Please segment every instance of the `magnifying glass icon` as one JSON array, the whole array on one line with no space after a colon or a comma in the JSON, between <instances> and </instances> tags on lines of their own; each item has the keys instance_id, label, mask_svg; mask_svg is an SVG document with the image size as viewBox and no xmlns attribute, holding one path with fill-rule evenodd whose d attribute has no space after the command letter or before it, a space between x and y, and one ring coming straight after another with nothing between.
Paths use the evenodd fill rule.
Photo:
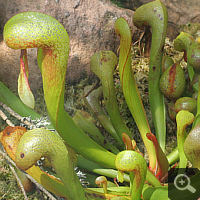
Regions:
<instances>
[{"instance_id":1,"label":"magnifying glass icon","mask_svg":"<svg viewBox=\"0 0 200 200\"><path fill-rule=\"evenodd\" d=\"M183 174L179 174L179 176L178 174L174 180L174 184L177 189L182 191L187 189L188 190L192 193L195 193L196 191L196 189L192 186L189 184L191 183L190 179L187 175Z\"/></svg>"}]
</instances>

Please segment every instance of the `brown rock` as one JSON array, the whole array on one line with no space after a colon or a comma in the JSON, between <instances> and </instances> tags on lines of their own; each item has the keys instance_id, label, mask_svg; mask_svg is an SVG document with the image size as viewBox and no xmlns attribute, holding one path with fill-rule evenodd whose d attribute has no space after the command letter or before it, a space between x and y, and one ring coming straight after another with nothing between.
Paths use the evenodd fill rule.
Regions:
<instances>
[{"instance_id":1,"label":"brown rock","mask_svg":"<svg viewBox=\"0 0 200 200\"><path fill-rule=\"evenodd\" d=\"M168 11L168 25L167 36L172 39L176 38L179 34L179 26L182 25L190 23L200 23L200 11L199 0L161 0L165 5ZM117 2L123 6L124 8L128 8L134 10L143 5L150 2L154 0L118 0Z\"/></svg>"},{"instance_id":2,"label":"brown rock","mask_svg":"<svg viewBox=\"0 0 200 200\"><path fill-rule=\"evenodd\" d=\"M189 23L193 23L200 22L200 11L199 0L161 0L165 5L167 7L169 16L168 20L169 22L177 25L181 25ZM121 4L125 7L134 10L144 4L151 2L153 0L136 0L138 1L132 0L121 0Z\"/></svg>"},{"instance_id":3,"label":"brown rock","mask_svg":"<svg viewBox=\"0 0 200 200\"><path fill-rule=\"evenodd\" d=\"M119 17L124 17L133 28L132 21L133 11L121 9L108 1L92 0L46 0L48 1L32 0L7 0L0 3L1 40L2 38L2 31L5 24L10 18L18 13L28 11L35 11L45 13L51 15L63 24L69 35L70 41L70 51L68 63L67 75L66 79L68 83L72 84L79 81L81 78L90 77L92 76L89 64L91 56L96 52L102 50L110 50L116 52L119 45L119 39L114 30L114 22ZM20 50L13 50L7 47L4 42L0 42L0 79L10 86L17 87L17 80L19 72L19 62ZM32 90L35 91L42 86L41 75L38 67L36 58L37 54L36 49L28 49L28 55L30 75L29 80Z\"/></svg>"},{"instance_id":4,"label":"brown rock","mask_svg":"<svg viewBox=\"0 0 200 200\"><path fill-rule=\"evenodd\" d=\"M44 1L36 0L1 0L0 3L0 79L8 85L17 88L17 82L19 71L19 62L20 50L13 50L7 47L3 41L2 43L3 38L2 34L5 23L13 16L20 12L33 11L41 12L51 15L63 24L69 35L70 41L70 51L68 63L67 75L66 79L68 84L72 84L77 82L81 79L87 77L92 77L90 70L89 64L91 56L96 52L102 50L110 50L116 52L119 45L119 39L114 30L114 22L119 17L124 17L128 22L132 30L135 30L132 24L133 11L119 8L113 4L108 0L48 0ZM198 0L175 0L163 0L163 2L167 7L169 15L169 21L168 36L174 38L178 33L177 25L193 22L199 22L200 20L199 5ZM36 49L28 49L28 55L30 75L29 80L32 90L35 91L42 86L41 74L37 65L37 54ZM123 0L126 4L126 6L132 8L133 10L145 3L152 1L150 0ZM139 37L140 31L134 31L135 42Z\"/></svg>"}]
</instances>

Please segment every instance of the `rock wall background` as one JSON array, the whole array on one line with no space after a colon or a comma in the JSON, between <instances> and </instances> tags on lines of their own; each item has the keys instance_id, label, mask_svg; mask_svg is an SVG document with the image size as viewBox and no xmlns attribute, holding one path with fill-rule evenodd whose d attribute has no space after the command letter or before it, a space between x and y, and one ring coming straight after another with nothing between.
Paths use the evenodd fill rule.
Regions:
<instances>
[{"instance_id":1,"label":"rock wall background","mask_svg":"<svg viewBox=\"0 0 200 200\"><path fill-rule=\"evenodd\" d=\"M67 83L72 84L87 76L92 76L89 66L90 57L96 52L102 50L107 50L116 51L119 44L119 39L113 28L115 20L120 16L126 18L129 22L130 25L133 11L126 12L126 11L117 7L113 3L96 0L82 0L78 1L70 0L47 0L43 1L37 0L6 0L8 1L1 2L0 9L1 32L0 55L0 78L9 85L16 87L19 70L19 62L20 50L13 50L7 47L3 41L2 33L4 24L13 16L20 12L31 11L35 11L45 13L51 15L63 24L69 35L70 41L70 51L67 72L67 78L66 76ZM28 55L30 74L29 80L31 87L34 91L43 85L42 84L41 75L38 67L36 58L37 54L37 49L28 49Z\"/></svg>"},{"instance_id":2,"label":"rock wall background","mask_svg":"<svg viewBox=\"0 0 200 200\"><path fill-rule=\"evenodd\" d=\"M120 8L115 5L108 0L46 0L42 1L38 0L1 0L0 3L0 80L2 81L11 87L17 88L17 82L19 71L19 62L20 50L13 50L7 47L3 41L3 28L6 22L13 16L20 12L33 11L41 12L51 15L63 24L69 35L70 41L70 50L66 80L68 84L73 84L86 77L94 77L90 71L89 63L92 55L96 52L102 50L110 50L116 52L119 45L119 39L114 30L114 22L119 17L124 17L128 22L131 27L133 33L133 37L138 37L138 32L132 24L132 18L134 11ZM185 0L162 0L168 8L169 18L173 24L189 23L187 22L199 21L200 15L197 0L193 0L189 1ZM36 60L37 53L36 49L28 49L28 56L30 76L29 80L32 90L35 91L42 86L41 74L37 65L37 58ZM151 0L132 0L132 3L137 2L137 4L133 5L134 8L150 1ZM190 9L194 9L193 10L189 12Z\"/></svg>"},{"instance_id":3,"label":"rock wall background","mask_svg":"<svg viewBox=\"0 0 200 200\"><path fill-rule=\"evenodd\" d=\"M169 18L169 22L172 23L179 25L186 24L190 22L193 23L200 22L200 9L199 0L189 0L191 1L185 0L162 0L163 4L164 3L168 10ZM124 7L127 8L132 8L132 10L134 10L140 6L147 3L153 1L151 0L117 0L116 3L118 3Z\"/></svg>"}]
</instances>

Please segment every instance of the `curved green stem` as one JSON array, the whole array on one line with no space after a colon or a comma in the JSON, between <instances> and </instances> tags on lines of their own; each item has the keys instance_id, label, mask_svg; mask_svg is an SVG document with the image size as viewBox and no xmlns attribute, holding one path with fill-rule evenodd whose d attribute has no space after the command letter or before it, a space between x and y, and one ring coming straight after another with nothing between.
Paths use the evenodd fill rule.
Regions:
<instances>
[{"instance_id":1,"label":"curved green stem","mask_svg":"<svg viewBox=\"0 0 200 200\"><path fill-rule=\"evenodd\" d=\"M83 170L87 172L93 173L105 176L110 178L114 178L113 179L117 177L117 170L116 170L105 168L95 163L90 161L79 155L77 155L78 161L78 167ZM129 175L125 174L124 175L124 181L126 182L130 182Z\"/></svg>"},{"instance_id":2,"label":"curved green stem","mask_svg":"<svg viewBox=\"0 0 200 200\"><path fill-rule=\"evenodd\" d=\"M104 176L100 176L96 178L95 183L96 184L100 186L102 185L104 193L108 193L107 188L107 178Z\"/></svg>"},{"instance_id":3,"label":"curved green stem","mask_svg":"<svg viewBox=\"0 0 200 200\"><path fill-rule=\"evenodd\" d=\"M86 199L85 192L83 188L75 171L74 170L73 159L71 156L71 150L67 148L59 136L52 132L48 130L44 129L34 129L25 133L22 137L17 148L16 157L15 161L17 166L22 170L26 170L33 166L37 161L43 157L47 158L50 162L55 171L61 179L65 185L68 191L67 194L68 194L67 199Z\"/></svg>"},{"instance_id":4,"label":"curved green stem","mask_svg":"<svg viewBox=\"0 0 200 200\"><path fill-rule=\"evenodd\" d=\"M150 25L152 29L152 42L150 55L149 74L149 96L150 106L151 110L157 138L160 145L163 151L165 151L166 134L165 115L165 109L164 98L159 89L159 82L162 70L162 58L166 34L167 26L168 19L167 10L164 4L159 0L157 0L146 4L138 8L134 14L133 19L133 24L139 28L143 28L146 24Z\"/></svg>"},{"instance_id":5,"label":"curved green stem","mask_svg":"<svg viewBox=\"0 0 200 200\"><path fill-rule=\"evenodd\" d=\"M174 48L178 51L182 51L180 52L188 51L186 50L190 47L191 43L195 42L194 38L189 34L184 32L181 32L178 37L174 40Z\"/></svg>"},{"instance_id":6,"label":"curved green stem","mask_svg":"<svg viewBox=\"0 0 200 200\"><path fill-rule=\"evenodd\" d=\"M124 121L119 111L118 105L115 92L113 74L118 62L116 55L113 52L109 51L103 51L93 55L91 59L90 64L91 71L97 75L101 81L103 89L103 93L104 99L106 106L107 111L110 117L110 119L118 135L122 141L122 133L124 132L132 138L131 134L128 129L124 122Z\"/></svg>"},{"instance_id":7,"label":"curved green stem","mask_svg":"<svg viewBox=\"0 0 200 200\"><path fill-rule=\"evenodd\" d=\"M51 121L56 130L61 136L76 152L81 154L87 158L102 165L113 168L115 168L114 161L115 155L98 145L91 139L76 125L68 114L64 111L64 95L65 79L67 64L69 49L69 40L67 32L61 24L54 18L45 14L34 12L28 12L24 13L21 13L11 18L6 24L4 28L4 40L8 46L14 49L39 48L38 53L38 63L42 74L44 94L48 112Z\"/></svg>"},{"instance_id":8,"label":"curved green stem","mask_svg":"<svg viewBox=\"0 0 200 200\"><path fill-rule=\"evenodd\" d=\"M186 110L180 110L176 116L177 128L177 144L179 153L179 157L180 161L179 165L180 171L179 169L179 174L183 174L185 172L181 169L186 168L187 163L187 159L184 152L183 148L184 142L186 138L186 130L185 130L187 126L193 123L194 119L194 115L188 111Z\"/></svg>"},{"instance_id":9,"label":"curved green stem","mask_svg":"<svg viewBox=\"0 0 200 200\"><path fill-rule=\"evenodd\" d=\"M104 168L101 166L88 160L87 160L83 157L79 155L78 156L78 166L79 168L89 172L98 174L103 175L107 177L114 178L117 176L117 171L112 169ZM153 186L158 187L162 186L160 182L154 174L148 169L147 168L147 172L146 181ZM129 175L125 174L124 175L124 181L126 182L130 182L130 180Z\"/></svg>"},{"instance_id":10,"label":"curved green stem","mask_svg":"<svg viewBox=\"0 0 200 200\"><path fill-rule=\"evenodd\" d=\"M148 153L150 166L153 169L156 163L156 158L155 151L153 145L153 143L146 138L146 133L151 132L150 129L141 99L134 76L131 66L131 48L132 38L130 29L128 24L124 18L118 18L115 23L115 29L116 33L120 36L120 48L119 63L119 67L120 79L122 87L126 102L137 125Z\"/></svg>"},{"instance_id":11,"label":"curved green stem","mask_svg":"<svg viewBox=\"0 0 200 200\"><path fill-rule=\"evenodd\" d=\"M131 196L133 200L140 200L142 191L146 176L147 172L147 167L145 159L138 153L134 151L130 150L126 150L121 152L117 155L115 162L116 166L116 167L118 170L118 180L121 182L123 182L123 175L124 171L128 171L130 172L131 190Z\"/></svg>"},{"instance_id":12,"label":"curved green stem","mask_svg":"<svg viewBox=\"0 0 200 200\"><path fill-rule=\"evenodd\" d=\"M65 198L69 197L68 191L70 188L65 186L61 180L54 173L51 175L40 169L40 167L34 165L25 171L27 173L35 179L38 183L43 185L47 190L60 197ZM4 147L6 151L12 160L15 161L16 151L22 136L26 132L26 128L17 126L15 127L11 127L9 126L0 133L0 141ZM47 134L40 134L45 129L36 129L37 134L33 135L24 139L21 141L25 144L34 146L32 150L25 155L34 159L38 156L42 153L39 148L34 150L36 147L32 141L37 142L37 145L40 145L41 148L43 148L43 143L48 142L48 146L51 141L46 139L48 138L42 136L51 135L54 140L55 144L55 149L58 144L64 153L65 151L65 144L64 147L60 138L58 140L58 134L45 130ZM123 192L123 188L109 188L109 194L114 194L107 197L107 196L99 191L93 190L93 194L91 190L84 190L91 197L96 195L96 200L101 199L108 199L116 195L125 195L126 197L126 192ZM97 168L97 172L95 169L91 172L95 172L101 174L101 169L102 167L85 159L85 158L81 157L82 161L79 160L79 167L81 163L86 166L85 170L88 170L88 166L90 168ZM117 175L117 171L110 169L103 169L103 173L104 173L109 177L115 178ZM76 166L77 160L75 153L70 149L72 148L66 147L69 151L68 157ZM58 157L61 155L57 154L57 158L60 164L59 169L62 165L63 171L65 167L63 161L63 157ZM91 174L87 174L86 180L84 181L91 181ZM129 183L129 178L127 174L127 180ZM53 149L54 147L49 146ZM59 149L57 150L61 153ZM31 140L28 139L31 137ZM40 137L37 136L40 135ZM95 177L96 178L97 174Z\"/></svg>"}]
</instances>

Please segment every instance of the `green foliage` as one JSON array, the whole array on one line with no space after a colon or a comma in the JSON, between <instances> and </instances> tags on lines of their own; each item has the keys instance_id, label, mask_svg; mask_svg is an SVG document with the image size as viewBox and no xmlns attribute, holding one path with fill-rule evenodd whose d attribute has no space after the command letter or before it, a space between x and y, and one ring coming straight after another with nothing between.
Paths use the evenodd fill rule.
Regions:
<instances>
[{"instance_id":1,"label":"green foliage","mask_svg":"<svg viewBox=\"0 0 200 200\"><path fill-rule=\"evenodd\" d=\"M26 170L40 158L40 152L42 155L45 144L47 153L46 155L64 184L63 187L68 191L66 197L70 199L75 195L78 200L81 193L81 198L90 199L89 195L89 191L83 189L70 161L67 161L66 167L62 167L60 158L63 157L62 150L66 156L66 161L71 159L69 155L73 154L73 150L69 153L65 153L72 148L85 159L113 170L118 168L118 175L123 173L126 169L119 169L116 164L115 153L104 150L106 141L104 139L101 145L97 145L93 140L84 133L84 130L77 126L71 117L76 112L77 108L84 110L85 106L83 101L78 102L78 96L83 96L82 91L83 85L87 85L87 81L83 82L77 87L64 85L69 46L69 41L67 33L60 24L60 23L46 14L28 12L30 13L20 14L10 20L5 26L5 40L10 48L22 48L39 47L38 59L39 67L42 72L45 101L47 106L50 119L57 132L68 145L64 145L62 140L56 134L51 132L53 145L49 148L49 143L45 142L51 133L43 129L34 130L38 138L40 138L39 151L37 152L31 147L34 156L28 151L25 158L29 157L39 156L30 164L29 160L25 163L28 167L21 165L21 159L26 162L21 152L25 152L31 145L22 137L19 150L16 155L16 163L22 169ZM117 105L112 98L117 92L117 99L121 113L130 129L137 141L141 142L141 138L137 137L134 130L139 129L141 136L146 148L149 158L149 169L146 165L146 161L140 154L138 149L131 140L123 135L126 130L118 133L121 138L124 142L128 150L140 156L143 160L145 172L145 177L139 178L141 185L137 182L133 182L135 171L131 171L129 176L130 180L130 185L132 189L140 187L142 189L145 179L153 186L160 186L160 178L164 177L169 164L167 158L164 153L166 140L165 111L164 96L160 93L159 86L162 58L167 22L167 12L165 6L158 0L143 6L136 11L134 17L134 24L139 27L147 23L152 27L152 40L157 42L151 44L151 53L149 66L149 81L147 76L141 76L146 78L149 86L148 90L139 84L137 85L138 80L144 79L133 73L131 65L131 32L127 23L123 17L116 20L115 27L115 31L120 37L119 73L116 70L115 79L115 88L111 87L113 83L112 76L108 77L109 72L105 63L105 67L99 74L103 87L104 99L101 103L110 116L110 120L117 133L117 127L121 128L123 120L114 118L122 115L111 112L117 109L112 105ZM41 18L43 18L42 23L44 29L36 35L36 40L30 42L28 47L26 34L30 33L32 27L26 26L26 30L23 32L20 45L14 36L12 41L13 34L13 23L21 26L25 22L21 19L27 20L25 23L29 24L30 20L35 20L34 27L37 29ZM187 159L182 160L184 153L183 146L186 136L186 126L180 127L178 121L177 117L177 127L178 147L179 155L175 154L174 162L178 157L182 166L186 166ZM145 191L147 195L145 199L152 198L158 198L165 188L160 189L158 188L149 188ZM187 58L191 58L190 67L194 67L193 62L194 60L198 69L197 61L188 53L187 48L194 50L190 42L183 48L181 47L176 50L183 50L187 51ZM44 99L42 95L39 95L39 100L35 102L38 106L37 112L47 114L45 105L43 108ZM142 103L145 92L149 93L149 99L145 105L151 104L151 108L147 114L147 119L145 110ZM3 178L3 174L0 174L3 183L7 183L9 192L12 185L9 175ZM44 31L48 30L49 26L55 24L53 31L52 39L49 35L45 37ZM156 138L151 132L148 119L153 118L154 129L156 133ZM132 198L141 199L141 191L136 189L137 193L136 198L134 192L131 194ZM103 57L99 62L101 66L104 61L109 62L111 57ZM35 138L30 134L28 140L34 144ZM199 116L200 110L198 107L200 94L199 91L197 106L197 113ZM176 44L177 48L184 40L180 39ZM41 131L50 133L45 135L44 142ZM56 28L63 37L58 39ZM169 86L173 88L174 84L170 82ZM54 43L47 49L45 46ZM146 10L150 10L151 14L147 14ZM116 78L120 73L120 81ZM167 76L167 81L172 77ZM132 120L131 113L136 123ZM42 41L42 45L36 46ZM197 48L199 45L193 42ZM176 95L172 100L176 101ZM51 148L51 154L47 151ZM186 40L191 37L185 36ZM55 48L62 45L62 48ZM56 159L51 158L52 154ZM2 192L5 189L2 185ZM66 59L61 59L64 55ZM138 176L142 175L139 171ZM125 97L125 99L122 94L122 90ZM63 107L68 111L66 113ZM122 157L120 161L126 158ZM155 14L159 11L159 15ZM167 68L163 75L167 72ZM140 167L142 163L138 163ZM166 162L161 162L165 159ZM151 16L152 20L148 17ZM108 81L111 80L112 84ZM68 149L66 152L65 147Z\"/></svg>"}]
</instances>

